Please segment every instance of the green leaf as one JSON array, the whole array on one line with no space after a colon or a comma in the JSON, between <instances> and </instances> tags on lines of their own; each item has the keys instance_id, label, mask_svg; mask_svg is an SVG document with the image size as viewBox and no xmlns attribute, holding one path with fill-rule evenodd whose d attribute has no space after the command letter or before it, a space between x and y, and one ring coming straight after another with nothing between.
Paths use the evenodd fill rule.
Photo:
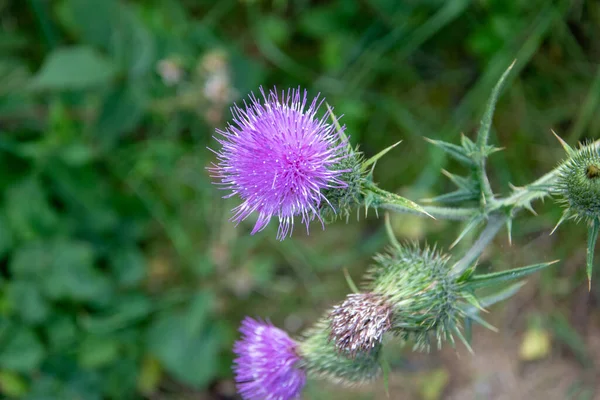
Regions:
<instances>
[{"instance_id":1,"label":"green leaf","mask_svg":"<svg viewBox=\"0 0 600 400\"><path fill-rule=\"evenodd\" d=\"M201 387L207 384L217 373L217 357L219 350L219 338L218 333L210 329L204 329L200 331L190 332L187 328L188 323L186 315L166 315L153 322L148 331L148 347L166 369L175 377L195 387Z\"/></svg>"},{"instance_id":2,"label":"green leaf","mask_svg":"<svg viewBox=\"0 0 600 400\"><path fill-rule=\"evenodd\" d=\"M514 295L526 282L522 281L513 284L494 293L486 296L478 298L479 306L485 309L492 305L507 299ZM468 306L464 308L465 314L471 317L479 312L479 308L472 306Z\"/></svg>"},{"instance_id":3,"label":"green leaf","mask_svg":"<svg viewBox=\"0 0 600 400\"><path fill-rule=\"evenodd\" d=\"M3 394L9 397L16 397L21 398L27 394L28 388L27 382L24 378L17 374L11 371L7 371L3 370L5 371L0 371L0 388Z\"/></svg>"},{"instance_id":4,"label":"green leaf","mask_svg":"<svg viewBox=\"0 0 600 400\"><path fill-rule=\"evenodd\" d=\"M485 217L481 215L474 215L467 223L466 225L458 236L455 240L450 246L451 249L457 245L469 232L477 227L484 221Z\"/></svg>"},{"instance_id":5,"label":"green leaf","mask_svg":"<svg viewBox=\"0 0 600 400\"><path fill-rule=\"evenodd\" d=\"M5 206L7 222L16 239L29 240L55 232L58 227L59 221L59 217L49 203L47 199L47 194L40 182L36 179L27 179L16 183L5 193Z\"/></svg>"},{"instance_id":6,"label":"green leaf","mask_svg":"<svg viewBox=\"0 0 600 400\"><path fill-rule=\"evenodd\" d=\"M43 296L38 285L36 283L29 281L16 280L11 282L7 285L7 295L12 307L20 316L25 322L32 323L38 323L42 322L48 317L50 309L49 305Z\"/></svg>"},{"instance_id":7,"label":"green leaf","mask_svg":"<svg viewBox=\"0 0 600 400\"><path fill-rule=\"evenodd\" d=\"M167 370L177 378L189 384L200 387L206 384L217 372L217 356L221 339L213 324L209 323L208 317L213 297L208 293L202 292L191 301L186 310L176 313L165 314L153 322L148 331L148 346L150 351L161 363Z\"/></svg>"},{"instance_id":8,"label":"green leaf","mask_svg":"<svg viewBox=\"0 0 600 400\"><path fill-rule=\"evenodd\" d=\"M143 116L146 98L143 88L138 86L126 85L120 85L109 92L104 98L94 131L96 135L102 143L111 144L118 139L124 134L135 128L141 120Z\"/></svg>"},{"instance_id":9,"label":"green leaf","mask_svg":"<svg viewBox=\"0 0 600 400\"><path fill-rule=\"evenodd\" d=\"M94 255L92 247L84 242L61 240L51 244L49 257L51 272L43 280L44 292L53 299L70 299L80 301L104 302L111 298L112 290L110 280L94 267Z\"/></svg>"},{"instance_id":10,"label":"green leaf","mask_svg":"<svg viewBox=\"0 0 600 400\"><path fill-rule=\"evenodd\" d=\"M386 154L402 142L398 140L398 142L382 150L378 153L372 157L362 163L361 168L361 172L364 172L368 170L369 166L370 166L375 163Z\"/></svg>"},{"instance_id":11,"label":"green leaf","mask_svg":"<svg viewBox=\"0 0 600 400\"><path fill-rule=\"evenodd\" d=\"M12 329L9 335L5 335L0 342L0 367L6 369L19 372L31 372L39 366L43 359L45 352L44 348L33 331L23 326L17 326Z\"/></svg>"},{"instance_id":12,"label":"green leaf","mask_svg":"<svg viewBox=\"0 0 600 400\"><path fill-rule=\"evenodd\" d=\"M82 328L97 335L105 335L138 323L147 317L152 312L153 308L150 298L143 294L139 293L126 293L114 299L114 305L104 312L91 315L85 315L80 318L79 321Z\"/></svg>"},{"instance_id":13,"label":"green leaf","mask_svg":"<svg viewBox=\"0 0 600 400\"><path fill-rule=\"evenodd\" d=\"M428 142L432 144L441 149L454 159L468 166L474 166L475 164L470 155L463 147L450 143L439 140L435 140L427 138L425 138Z\"/></svg>"},{"instance_id":14,"label":"green leaf","mask_svg":"<svg viewBox=\"0 0 600 400\"><path fill-rule=\"evenodd\" d=\"M422 207L410 200L391 192L386 191L371 183L366 183L363 189L373 195L370 200L375 207L381 207L393 211L397 209L404 210L401 212L412 211L418 214L423 214L433 218L430 214L425 211Z\"/></svg>"},{"instance_id":15,"label":"green leaf","mask_svg":"<svg viewBox=\"0 0 600 400\"><path fill-rule=\"evenodd\" d=\"M40 70L36 75L31 82L30 87L35 90L56 90L83 89L105 85L109 84L116 77L117 69L111 60L99 53L91 47L85 46L74 46L72 47L58 48L51 53L44 62Z\"/></svg>"},{"instance_id":16,"label":"green leaf","mask_svg":"<svg viewBox=\"0 0 600 400\"><path fill-rule=\"evenodd\" d=\"M78 359L80 364L85 368L97 368L108 364L114 361L119 356L119 343L114 337L109 337L87 336L80 345L78 351Z\"/></svg>"},{"instance_id":17,"label":"green leaf","mask_svg":"<svg viewBox=\"0 0 600 400\"><path fill-rule=\"evenodd\" d=\"M499 283L522 278L558 262L557 260L551 262L535 264L519 268L503 271L488 274L472 275L465 284L465 288L470 290L499 284Z\"/></svg>"},{"instance_id":18,"label":"green leaf","mask_svg":"<svg viewBox=\"0 0 600 400\"><path fill-rule=\"evenodd\" d=\"M594 251L597 239L600 226L600 218L595 218L590 224L588 230L587 250L586 255L586 269L588 280L589 288L591 291L591 281L593 269L593 265Z\"/></svg>"},{"instance_id":19,"label":"green leaf","mask_svg":"<svg viewBox=\"0 0 600 400\"><path fill-rule=\"evenodd\" d=\"M495 86L488 100L484 114L477 135L477 147L482 151L487 145L494 112L499 95L508 76L516 61L516 59L505 71Z\"/></svg>"},{"instance_id":20,"label":"green leaf","mask_svg":"<svg viewBox=\"0 0 600 400\"><path fill-rule=\"evenodd\" d=\"M110 261L111 269L119 285L124 286L131 286L140 283L144 278L146 274L146 262L143 254L136 247L132 247L128 248L120 249L111 257Z\"/></svg>"}]
</instances>

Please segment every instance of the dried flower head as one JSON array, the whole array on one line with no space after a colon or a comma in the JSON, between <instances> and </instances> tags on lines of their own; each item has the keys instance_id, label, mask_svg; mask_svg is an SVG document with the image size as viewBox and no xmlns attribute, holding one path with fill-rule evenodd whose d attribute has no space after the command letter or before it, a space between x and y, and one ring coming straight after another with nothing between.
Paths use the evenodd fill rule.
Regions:
<instances>
[{"instance_id":1,"label":"dried flower head","mask_svg":"<svg viewBox=\"0 0 600 400\"><path fill-rule=\"evenodd\" d=\"M348 295L345 301L339 305L336 305L330 313L330 333L329 338L334 342L337 349L352 357L356 356L357 352L370 350L380 343L384 333L391 329L391 321L392 309L383 295L371 293L358 293Z\"/></svg>"},{"instance_id":2,"label":"dried flower head","mask_svg":"<svg viewBox=\"0 0 600 400\"><path fill-rule=\"evenodd\" d=\"M323 101L317 96L309 104L306 91L302 93L299 88L278 94L275 90L265 93L261 87L262 102L251 93L249 105L245 101L243 109L237 106L232 107L233 121L225 131L217 130L221 137L216 139L222 146L222 151L216 152L219 163L208 169L225 189L231 190L229 197L238 195L243 202L234 209L232 220L238 223L256 211L259 215L252 234L264 229L273 216L279 219L278 239L282 240L292 233L295 217L300 216L308 231L309 222L317 217L323 223L319 209L329 202L322 192L327 189L335 188L342 189L348 185L339 178L345 171L339 167L340 161L349 156L347 142L333 124L327 123L328 114L318 118L317 113Z\"/></svg>"},{"instance_id":3,"label":"dried flower head","mask_svg":"<svg viewBox=\"0 0 600 400\"><path fill-rule=\"evenodd\" d=\"M352 356L338 350L333 342L329 339L331 332L329 317L324 317L305 333L305 339L298 344L298 351L302 358L301 365L307 372L309 376L320 379L325 379L331 382L342 384L346 386L356 386L371 381L379 376L381 372L380 356L382 345L377 343L366 351L358 351Z\"/></svg>"},{"instance_id":4,"label":"dried flower head","mask_svg":"<svg viewBox=\"0 0 600 400\"><path fill-rule=\"evenodd\" d=\"M236 342L233 350L237 357L234 361L236 365L234 366L235 378L238 390L245 400L288 400L298 398L305 384L306 376L303 370L298 367L300 359L296 351L297 344L283 331L270 324L246 317L242 323L240 330L242 334L242 339Z\"/></svg>"}]
</instances>

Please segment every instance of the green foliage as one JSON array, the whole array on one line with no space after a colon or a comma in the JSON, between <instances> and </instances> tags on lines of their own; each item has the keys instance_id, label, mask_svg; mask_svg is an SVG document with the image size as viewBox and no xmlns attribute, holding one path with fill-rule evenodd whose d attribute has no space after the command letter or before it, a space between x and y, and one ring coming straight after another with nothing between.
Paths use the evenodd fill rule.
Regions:
<instances>
[{"instance_id":1,"label":"green foliage","mask_svg":"<svg viewBox=\"0 0 600 400\"><path fill-rule=\"evenodd\" d=\"M597 115L599 75L591 50L597 48L598 4L594 1L501 1L400 2L393 0L345 1L217 1L32 0L0 2L0 352L0 390L2 396L32 399L129 399L166 396L205 389L220 379L231 379L231 347L239 320L246 314L309 323L317 318L317 311L347 291L340 279L340 268L361 274L370 256L386 242L378 220L337 222L306 237L301 232L285 245L247 236L248 225L233 226L228 219L233 202L222 201L206 175L214 127L224 127L230 103L260 86L306 86L312 93L323 92L346 126L352 145L359 142L367 160L402 139L402 144L377 161L377 183L408 198L451 192L431 200L447 205L473 203L466 208L422 207L429 215L470 222L480 211L479 183L464 149L477 149L477 143L469 139L488 96L508 64L518 58L488 134L491 141L511 149L488 159L492 185L522 185L555 166L560 156L547 132L550 127L566 129L569 143L600 136ZM480 225L497 221L479 219L473 228L439 222L423 227L413 220L401 219L397 226L448 245L463 230L466 236L455 247L460 252ZM538 292L542 306L557 307L546 296L559 293L562 306L585 277L557 270L547 272ZM526 188L514 188L504 202L487 205L489 212L506 214L543 196L551 175ZM584 238L576 228L566 228L552 245L557 257L583 261ZM552 218L515 222L514 242L520 246L548 229ZM468 169L466 174L449 174L454 193L440 179L440 168L452 169L457 162ZM478 298L482 307L509 296L496 293ZM477 252L458 268L461 276L482 253ZM498 266L514 251L492 251ZM389 207L405 208L404 197L394 197ZM469 304L464 312L480 323L476 308ZM430 137L444 152L423 144L422 137ZM577 354L587 354L582 340L577 341Z\"/></svg>"}]
</instances>

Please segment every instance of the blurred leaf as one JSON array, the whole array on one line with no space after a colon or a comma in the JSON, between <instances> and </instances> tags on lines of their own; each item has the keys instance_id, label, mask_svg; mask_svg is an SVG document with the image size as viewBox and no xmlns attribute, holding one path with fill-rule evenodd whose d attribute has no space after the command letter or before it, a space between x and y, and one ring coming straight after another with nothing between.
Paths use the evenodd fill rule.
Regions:
<instances>
[{"instance_id":1,"label":"blurred leaf","mask_svg":"<svg viewBox=\"0 0 600 400\"><path fill-rule=\"evenodd\" d=\"M117 341L113 338L109 337L87 336L80 345L78 351L78 359L81 365L85 368L96 368L110 363L118 357L119 346Z\"/></svg>"},{"instance_id":2,"label":"blurred leaf","mask_svg":"<svg viewBox=\"0 0 600 400\"><path fill-rule=\"evenodd\" d=\"M142 253L138 249L131 247L133 248L124 248L120 249L111 257L110 262L111 269L119 285L124 286L130 286L138 284L146 276L146 262Z\"/></svg>"},{"instance_id":3,"label":"blurred leaf","mask_svg":"<svg viewBox=\"0 0 600 400\"><path fill-rule=\"evenodd\" d=\"M83 43L95 45L107 51L110 49L113 40L114 26L114 21L118 18L119 6L119 2L115 0L104 0L100 2L93 0L64 0L59 2L56 8L59 19L64 26L80 37Z\"/></svg>"},{"instance_id":4,"label":"blurred leaf","mask_svg":"<svg viewBox=\"0 0 600 400\"><path fill-rule=\"evenodd\" d=\"M135 87L131 85L122 85L110 90L103 100L100 113L96 122L95 133L102 143L111 143L125 133L136 127L143 116L145 99L139 87Z\"/></svg>"},{"instance_id":5,"label":"blurred leaf","mask_svg":"<svg viewBox=\"0 0 600 400\"><path fill-rule=\"evenodd\" d=\"M19 375L11 371L2 370L0 373L0 393L7 395L9 397L21 397L26 394L28 390L28 386L26 381Z\"/></svg>"},{"instance_id":6,"label":"blurred leaf","mask_svg":"<svg viewBox=\"0 0 600 400\"><path fill-rule=\"evenodd\" d=\"M144 358L142 364L141 369L138 376L138 381L137 386L140 392L144 394L149 394L154 392L158 386L160 382L162 375L162 369L159 361L152 357L148 356Z\"/></svg>"},{"instance_id":7,"label":"blurred leaf","mask_svg":"<svg viewBox=\"0 0 600 400\"><path fill-rule=\"evenodd\" d=\"M16 280L9 283L7 289L7 295L11 302L12 307L20 316L25 322L32 323L38 323L42 322L48 317L50 309L48 304L41 293L38 285L33 282L29 281Z\"/></svg>"},{"instance_id":8,"label":"blurred leaf","mask_svg":"<svg viewBox=\"0 0 600 400\"><path fill-rule=\"evenodd\" d=\"M114 299L114 304L105 312L87 316L80 317L81 326L88 331L99 335L106 334L122 329L137 323L149 315L152 310L152 305L149 298L143 294L135 293L128 293Z\"/></svg>"},{"instance_id":9,"label":"blurred leaf","mask_svg":"<svg viewBox=\"0 0 600 400\"><path fill-rule=\"evenodd\" d=\"M0 342L0 367L10 370L20 372L30 372L39 366L43 359L45 351L39 340L33 331L27 328L20 326L16 326L11 330L10 335L6 335Z\"/></svg>"},{"instance_id":10,"label":"blurred leaf","mask_svg":"<svg viewBox=\"0 0 600 400\"><path fill-rule=\"evenodd\" d=\"M55 313L45 325L46 332L49 348L54 351L64 351L65 348L70 348L78 339L80 333L75 324L71 316L60 313Z\"/></svg>"},{"instance_id":11,"label":"blurred leaf","mask_svg":"<svg viewBox=\"0 0 600 400\"><path fill-rule=\"evenodd\" d=\"M51 207L47 200L47 194L37 179L28 179L14 184L5 194L5 206L7 219L12 231L16 237L21 240L30 240L51 232L55 232L59 221L59 217Z\"/></svg>"},{"instance_id":12,"label":"blurred leaf","mask_svg":"<svg viewBox=\"0 0 600 400\"><path fill-rule=\"evenodd\" d=\"M213 377L217 370L217 357L220 339L217 332L209 327L206 320L209 304L209 299L205 294L201 294L194 299L185 313L171 314L166 314L153 322L148 331L148 347L166 369L177 378L189 384L199 387L203 386Z\"/></svg>"},{"instance_id":13,"label":"blurred leaf","mask_svg":"<svg viewBox=\"0 0 600 400\"><path fill-rule=\"evenodd\" d=\"M48 55L41 68L31 81L30 88L37 90L51 90L84 89L109 84L116 76L117 70L113 62L90 47L86 46L74 46L72 47L59 48Z\"/></svg>"},{"instance_id":14,"label":"blurred leaf","mask_svg":"<svg viewBox=\"0 0 600 400\"><path fill-rule=\"evenodd\" d=\"M62 240L51 244L50 251L50 272L43 282L44 291L50 297L56 299L69 299L83 301L104 301L112 295L112 289L109 280L100 272L94 268L94 254L91 246L84 242Z\"/></svg>"}]
</instances>

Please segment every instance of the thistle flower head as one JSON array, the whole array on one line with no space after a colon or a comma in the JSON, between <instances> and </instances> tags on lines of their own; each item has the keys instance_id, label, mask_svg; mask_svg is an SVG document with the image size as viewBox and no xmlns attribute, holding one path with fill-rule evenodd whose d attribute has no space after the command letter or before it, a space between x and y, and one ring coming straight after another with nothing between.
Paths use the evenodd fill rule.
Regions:
<instances>
[{"instance_id":1,"label":"thistle flower head","mask_svg":"<svg viewBox=\"0 0 600 400\"><path fill-rule=\"evenodd\" d=\"M458 282L449 273L448 258L429 248L421 249L416 245L392 246L388 252L375 256L375 263L368 272L367 289L384 297L391 308L391 331L405 339L413 338L416 349L425 350L430 349L430 336L434 335L440 348L443 340L450 338L452 333L457 329L462 313L459 302L463 298Z\"/></svg>"},{"instance_id":2,"label":"thistle flower head","mask_svg":"<svg viewBox=\"0 0 600 400\"><path fill-rule=\"evenodd\" d=\"M274 216L279 219L278 239L282 240L292 233L295 217L300 217L306 228L315 217L322 221L319 210L330 203L323 191L334 189L342 190L348 186L340 177L346 170L340 167L340 162L350 155L347 141L333 124L328 123L328 113L318 118L317 113L323 101L318 96L309 102L306 90L302 93L299 88L278 94L274 89L267 94L261 87L262 101L251 94L249 103L244 102L244 107L232 107L233 121L225 130L216 130L220 137L216 139L223 147L217 154L218 162L208 169L222 187L231 191L229 197L237 195L243 202L234 209L232 220L238 223L255 212L259 215L251 234L263 230Z\"/></svg>"},{"instance_id":3,"label":"thistle flower head","mask_svg":"<svg viewBox=\"0 0 600 400\"><path fill-rule=\"evenodd\" d=\"M243 338L236 342L233 350L237 357L234 361L236 365L234 366L235 378L238 390L245 400L288 400L298 398L305 384L306 376L303 370L299 368L300 358L297 353L297 344L283 331L268 323L257 321L251 318L245 318L240 329Z\"/></svg>"},{"instance_id":4,"label":"thistle flower head","mask_svg":"<svg viewBox=\"0 0 600 400\"><path fill-rule=\"evenodd\" d=\"M330 340L331 330L329 321L327 317L317 322L314 326L306 332L305 337L298 345L298 351L302 358L301 365L307 372L309 376L348 386L352 386L368 382L378 377L381 372L380 358L381 343L377 343L371 348L351 354L339 351L335 344Z\"/></svg>"},{"instance_id":5,"label":"thistle flower head","mask_svg":"<svg viewBox=\"0 0 600 400\"><path fill-rule=\"evenodd\" d=\"M354 358L358 352L367 352L380 344L384 333L391 329L391 307L384 296L372 293L359 293L348 295L345 301L338 305L334 306L330 314L330 332L329 337L334 343L338 350Z\"/></svg>"},{"instance_id":6,"label":"thistle flower head","mask_svg":"<svg viewBox=\"0 0 600 400\"><path fill-rule=\"evenodd\" d=\"M555 190L562 197L561 201L566 208L567 217L573 218L577 220L583 219L587 221L591 221L595 218L600 218L600 149L596 144L583 145L578 151L570 149L569 153L569 157L559 168L559 174L556 183Z\"/></svg>"}]
</instances>

